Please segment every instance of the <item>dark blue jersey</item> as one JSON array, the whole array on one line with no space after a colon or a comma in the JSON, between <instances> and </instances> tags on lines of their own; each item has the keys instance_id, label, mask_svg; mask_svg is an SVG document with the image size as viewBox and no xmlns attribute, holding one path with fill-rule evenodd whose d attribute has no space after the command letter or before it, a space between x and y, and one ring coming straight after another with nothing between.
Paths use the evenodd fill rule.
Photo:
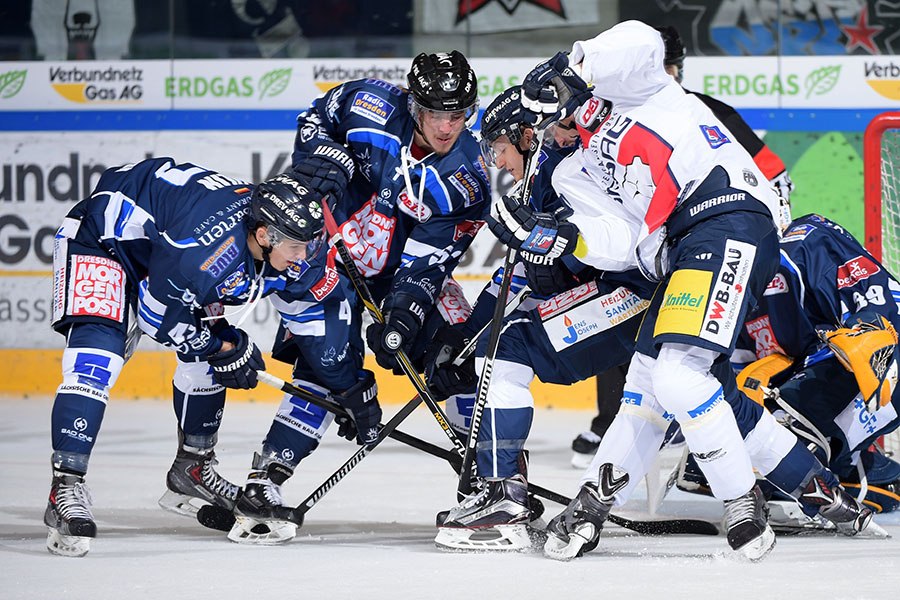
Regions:
<instances>
[{"instance_id":1,"label":"dark blue jersey","mask_svg":"<svg viewBox=\"0 0 900 600\"><path fill-rule=\"evenodd\" d=\"M816 330L840 328L848 318L861 311L875 312L887 318L896 328L900 327L900 284L879 262L839 225L823 217L812 214L793 220L780 242L781 260L778 271L757 306L748 316L739 343L740 347L754 352L757 358L776 353L813 362L832 355L820 341Z\"/></svg>"},{"instance_id":2,"label":"dark blue jersey","mask_svg":"<svg viewBox=\"0 0 900 600\"><path fill-rule=\"evenodd\" d=\"M77 226L75 241L100 248L122 265L127 282L136 289L136 312L140 329L155 340L188 356L205 356L216 352L222 345L208 325L203 308L215 305L243 305L251 299L277 292L287 300L312 298L317 301L343 293L335 280L337 273L326 271L327 257L324 251L310 264L297 262L284 271L276 271L267 263L255 261L248 248L251 185L190 163L177 164L171 158L154 158L132 165L111 168L102 175L92 195L74 207L68 215Z\"/></svg>"},{"instance_id":3,"label":"dark blue jersey","mask_svg":"<svg viewBox=\"0 0 900 600\"><path fill-rule=\"evenodd\" d=\"M489 209L490 195L489 179L478 143L468 130L464 130L451 150L445 155L429 154L419 161L409 158L415 124L408 111L408 93L386 82L369 79L343 83L316 100L308 110L300 115L292 160L294 165L300 164L323 138L346 146L356 161L357 169L343 198L334 212L349 248L361 273L370 280L373 294L379 299L391 293L405 292L425 305L433 305L445 278L450 275L481 225Z\"/></svg>"}]
</instances>

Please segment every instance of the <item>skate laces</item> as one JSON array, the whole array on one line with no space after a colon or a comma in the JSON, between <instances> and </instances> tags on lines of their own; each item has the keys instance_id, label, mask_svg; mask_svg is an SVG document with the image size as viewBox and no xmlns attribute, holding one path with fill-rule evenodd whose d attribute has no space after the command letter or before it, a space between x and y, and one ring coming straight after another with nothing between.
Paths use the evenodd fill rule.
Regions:
<instances>
[{"instance_id":1,"label":"skate laces","mask_svg":"<svg viewBox=\"0 0 900 600\"><path fill-rule=\"evenodd\" d=\"M752 490L745 495L730 501L724 502L724 514L726 523L730 526L741 522L757 520L757 505L755 501L755 495Z\"/></svg>"},{"instance_id":2,"label":"skate laces","mask_svg":"<svg viewBox=\"0 0 900 600\"><path fill-rule=\"evenodd\" d=\"M92 504L92 497L89 489L84 482L77 482L73 484L69 484L61 482L58 487L56 493L56 507L63 519L67 521L78 518L93 520L93 517L89 508Z\"/></svg>"},{"instance_id":3,"label":"skate laces","mask_svg":"<svg viewBox=\"0 0 900 600\"><path fill-rule=\"evenodd\" d=\"M218 495L224 496L236 501L239 489L237 485L233 484L217 473L213 466L218 464L218 460L213 456L202 459L203 465L201 471L203 484Z\"/></svg>"}]
</instances>

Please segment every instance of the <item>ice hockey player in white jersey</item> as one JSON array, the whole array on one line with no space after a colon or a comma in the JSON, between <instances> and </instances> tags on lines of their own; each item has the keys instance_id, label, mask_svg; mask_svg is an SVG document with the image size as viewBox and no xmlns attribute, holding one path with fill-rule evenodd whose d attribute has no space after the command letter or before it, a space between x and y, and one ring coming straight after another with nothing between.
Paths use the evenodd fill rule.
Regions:
<instances>
[{"instance_id":1,"label":"ice hockey player in white jersey","mask_svg":"<svg viewBox=\"0 0 900 600\"><path fill-rule=\"evenodd\" d=\"M573 254L585 263L605 271L639 267L647 278L661 282L639 330L635 355L631 361L619 414L602 441L574 502L550 524L545 553L552 558L571 558L596 546L601 526L613 505L622 504L651 465L670 421L676 418L715 495L724 501L728 544L751 561L763 558L773 547L776 539L767 523L766 504L756 483L750 458L721 383L710 371L718 361L728 361L745 312L754 304L778 266L778 198L747 152L730 138L725 128L702 102L686 93L663 69L664 45L659 33L643 23L628 20L590 40L577 42L568 56L562 53L537 66L523 81L523 104L540 124L575 114L585 147L555 170L552 184L574 211L567 224L538 219L521 208L499 203L490 217L509 230L505 242L519 249L525 261ZM749 443L766 444L764 430L758 429L760 438ZM593 116L605 112L606 118L596 123Z\"/></svg>"}]
</instances>

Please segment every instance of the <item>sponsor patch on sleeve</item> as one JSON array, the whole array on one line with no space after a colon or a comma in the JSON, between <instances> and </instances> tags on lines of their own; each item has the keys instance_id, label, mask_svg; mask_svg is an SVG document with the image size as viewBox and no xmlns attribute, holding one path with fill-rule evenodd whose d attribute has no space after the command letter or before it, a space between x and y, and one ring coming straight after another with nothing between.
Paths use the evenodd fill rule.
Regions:
<instances>
[{"instance_id":1,"label":"sponsor patch on sleeve","mask_svg":"<svg viewBox=\"0 0 900 600\"><path fill-rule=\"evenodd\" d=\"M882 269L873 261L867 257L861 255L848 261L838 267L837 272L837 282L838 288L843 288L850 287L864 280L877 273Z\"/></svg>"},{"instance_id":2,"label":"sponsor patch on sleeve","mask_svg":"<svg viewBox=\"0 0 900 600\"><path fill-rule=\"evenodd\" d=\"M732 141L722 132L718 126L712 126L700 125L700 128L704 136L711 148L716 149Z\"/></svg>"},{"instance_id":3,"label":"sponsor patch on sleeve","mask_svg":"<svg viewBox=\"0 0 900 600\"><path fill-rule=\"evenodd\" d=\"M781 240L783 242L793 242L805 240L810 233L815 230L815 226L808 224L800 224L789 229L783 236Z\"/></svg>"},{"instance_id":4,"label":"sponsor patch on sleeve","mask_svg":"<svg viewBox=\"0 0 900 600\"><path fill-rule=\"evenodd\" d=\"M458 190L465 200L465 206L470 206L478 203L482 201L482 190L476 179L462 164L449 178L449 182Z\"/></svg>"},{"instance_id":5,"label":"sponsor patch on sleeve","mask_svg":"<svg viewBox=\"0 0 900 600\"><path fill-rule=\"evenodd\" d=\"M763 294L764 296L768 296L786 293L789 289L786 277L782 273L777 273L767 286Z\"/></svg>"},{"instance_id":6,"label":"sponsor patch on sleeve","mask_svg":"<svg viewBox=\"0 0 900 600\"><path fill-rule=\"evenodd\" d=\"M384 126L394 110L394 107L385 100L376 95L364 91L356 92L349 111Z\"/></svg>"}]
</instances>

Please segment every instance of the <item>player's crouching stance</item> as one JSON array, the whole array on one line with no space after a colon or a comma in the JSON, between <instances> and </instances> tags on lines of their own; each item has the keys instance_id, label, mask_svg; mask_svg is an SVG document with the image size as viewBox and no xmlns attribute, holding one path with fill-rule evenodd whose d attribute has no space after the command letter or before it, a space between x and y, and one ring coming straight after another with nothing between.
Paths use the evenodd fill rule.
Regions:
<instances>
[{"instance_id":1,"label":"player's crouching stance","mask_svg":"<svg viewBox=\"0 0 900 600\"><path fill-rule=\"evenodd\" d=\"M186 512L189 500L196 498L231 509L240 489L216 474L214 447L226 387L248 389L257 386L256 371L266 368L258 349L245 332L220 321L212 326L207 315L222 316L221 306L246 304L277 288L289 264L314 254L325 240L308 238L299 221L305 214L297 205L312 208L319 200L299 178L281 175L252 188L243 183L191 164L175 165L171 159L159 158L105 171L92 195L73 207L56 235L54 255L54 328L67 336L62 361L64 375L52 408L53 479L44 521L49 526L48 549L55 554L80 557L88 552L97 528L90 510L91 498L84 479L111 389L142 333L179 353L179 367L174 380L177 395L181 376L195 388L206 388L207 393L186 394L175 406L179 419L179 451L167 478L165 502Z\"/></svg>"},{"instance_id":2,"label":"player's crouching stance","mask_svg":"<svg viewBox=\"0 0 900 600\"><path fill-rule=\"evenodd\" d=\"M578 245L564 238L564 228L544 225L540 232L520 216L528 211L500 205L492 213L492 231L500 224L508 231L506 242L521 250L524 258L560 248L596 268L607 269L610 260L628 258L650 279L662 282L644 316L626 380L621 410L602 441L574 502L551 523L545 554L565 560L595 546L611 506L624 504L637 483L649 469L672 419L677 420L716 497L723 500L728 544L739 556L759 561L774 547L775 537L767 522L767 504L755 481L752 464L771 478L802 480L822 469L810 454L801 463L786 459L803 451L796 439L765 414L745 441L729 397L737 394L734 377L727 365L743 317L764 291L778 264L778 233L773 220L779 213L779 201L748 154L730 140L724 127L702 103L688 96L663 71L663 43L657 32L642 23L631 21L616 26L592 40L575 43L571 57L560 54L535 69L523 82L523 104L538 115L564 118L584 102L585 80L593 81L595 95L576 115L585 145L574 168L557 168L552 183L574 211L568 221L578 228ZM591 117L606 106L608 116L597 123ZM792 466L791 478L777 471L782 464ZM581 69L581 79L569 63Z\"/></svg>"}]
</instances>

